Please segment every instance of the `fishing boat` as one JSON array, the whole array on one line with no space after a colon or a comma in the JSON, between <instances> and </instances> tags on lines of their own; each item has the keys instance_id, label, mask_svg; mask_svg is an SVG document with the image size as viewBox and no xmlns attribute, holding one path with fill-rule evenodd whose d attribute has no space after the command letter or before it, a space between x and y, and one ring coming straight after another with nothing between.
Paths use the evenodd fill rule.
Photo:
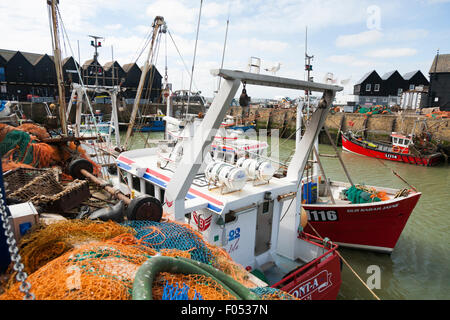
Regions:
<instances>
[{"instance_id":1,"label":"fishing boat","mask_svg":"<svg viewBox=\"0 0 450 320\"><path fill-rule=\"evenodd\" d=\"M324 237L329 237L344 247L387 253L391 253L394 249L399 238L405 226L421 195L414 187L409 185L402 189L396 189L377 186L359 185L354 183L329 133L325 127L326 132L335 151L338 159L348 179L348 183L328 180L316 149L311 174L304 178L302 183L304 208L307 213L309 223L306 230ZM399 175L393 172L406 183Z\"/></svg>"},{"instance_id":2,"label":"fishing boat","mask_svg":"<svg viewBox=\"0 0 450 320\"><path fill-rule=\"evenodd\" d=\"M392 142L390 143L370 141L355 135L353 132L349 131L342 134L342 148L346 151L361 155L381 159L425 166L432 166L438 164L442 159L442 154L436 152L426 153L422 153L417 150L413 142L413 136L411 135L406 136L395 132L391 133Z\"/></svg>"},{"instance_id":3,"label":"fishing boat","mask_svg":"<svg viewBox=\"0 0 450 320\"><path fill-rule=\"evenodd\" d=\"M160 114L156 115L145 115L141 116L141 123L136 129L135 127L135 131L144 132L164 132L165 130L164 116L163 114Z\"/></svg>"},{"instance_id":4,"label":"fishing boat","mask_svg":"<svg viewBox=\"0 0 450 320\"><path fill-rule=\"evenodd\" d=\"M323 237L328 237L343 247L353 248L386 253L391 253L394 249L399 238L412 212L421 196L421 193L413 190L394 189L382 187L364 186L373 190L375 194L383 194L383 200L374 202L359 203L352 203L343 192L352 188L350 183L330 181L328 189L325 185L325 181L321 179L319 195L309 197L303 205L307 213L309 222L305 230L315 235L315 231ZM318 184L312 184L313 188ZM310 189L310 185L305 185Z\"/></svg>"},{"instance_id":5,"label":"fishing boat","mask_svg":"<svg viewBox=\"0 0 450 320\"><path fill-rule=\"evenodd\" d=\"M229 115L228 114L223 122L222 121L221 127L226 128L232 130L238 130L244 132L245 132L250 129L255 129L255 127L254 123L239 123L239 122L236 117Z\"/></svg>"},{"instance_id":6,"label":"fishing boat","mask_svg":"<svg viewBox=\"0 0 450 320\"><path fill-rule=\"evenodd\" d=\"M224 83L205 116L201 118L191 115L181 120L166 116L166 131L182 127L182 134L168 134L173 138L159 143L156 148L135 149L121 153L117 159L120 176L124 177L118 185L122 192L155 197L164 205L164 210L172 219L189 224L199 232L205 240L226 250L234 260L256 275L269 286L283 290L301 299L336 299L341 282L340 261L335 243L304 232L303 228L307 222L306 212L302 213L300 182L309 153L328 112L334 94L343 88L336 86L230 70L220 69L211 72L223 78ZM314 113L302 139L297 141L294 156L284 177L276 176L270 162L260 158L241 156L218 147L211 153L211 145L218 139L217 131L241 82L251 84L324 92L320 106Z\"/></svg>"}]
</instances>

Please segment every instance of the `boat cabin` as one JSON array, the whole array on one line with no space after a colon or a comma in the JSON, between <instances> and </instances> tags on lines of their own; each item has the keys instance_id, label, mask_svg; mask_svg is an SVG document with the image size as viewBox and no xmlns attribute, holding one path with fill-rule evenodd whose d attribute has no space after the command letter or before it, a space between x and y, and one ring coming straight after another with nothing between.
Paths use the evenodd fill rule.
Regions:
<instances>
[{"instance_id":1,"label":"boat cabin","mask_svg":"<svg viewBox=\"0 0 450 320\"><path fill-rule=\"evenodd\" d=\"M409 145L412 144L411 136L407 136L400 134L394 132L394 133L391 134L392 142L392 150L393 152L402 153L409 153Z\"/></svg>"}]
</instances>

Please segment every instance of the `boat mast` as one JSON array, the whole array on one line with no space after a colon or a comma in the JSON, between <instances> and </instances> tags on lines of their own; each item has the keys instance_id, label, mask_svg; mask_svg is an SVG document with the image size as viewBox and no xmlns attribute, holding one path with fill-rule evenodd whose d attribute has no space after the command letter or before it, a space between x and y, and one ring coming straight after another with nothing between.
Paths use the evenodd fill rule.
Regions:
<instances>
[{"instance_id":1,"label":"boat mast","mask_svg":"<svg viewBox=\"0 0 450 320\"><path fill-rule=\"evenodd\" d=\"M150 66L150 61L153 60L153 52L154 44L161 26L165 25L164 18L161 16L156 16L154 20L153 26L153 33L150 47L147 58L144 65L141 75L132 111L130 118L130 122L128 127L124 144L124 149L126 149L133 130L134 124L135 126L135 121L141 97L147 74L149 70Z\"/></svg>"},{"instance_id":2,"label":"boat mast","mask_svg":"<svg viewBox=\"0 0 450 320\"><path fill-rule=\"evenodd\" d=\"M51 18L52 24L50 27L51 31L52 41L52 45L54 53L54 61L57 79L58 92L59 100L59 111L61 127L63 135L67 136L68 132L67 126L66 113L65 97L64 82L62 68L61 53L58 33L57 12L57 4L59 4L59 0L47 0L47 2Z\"/></svg>"}]
</instances>

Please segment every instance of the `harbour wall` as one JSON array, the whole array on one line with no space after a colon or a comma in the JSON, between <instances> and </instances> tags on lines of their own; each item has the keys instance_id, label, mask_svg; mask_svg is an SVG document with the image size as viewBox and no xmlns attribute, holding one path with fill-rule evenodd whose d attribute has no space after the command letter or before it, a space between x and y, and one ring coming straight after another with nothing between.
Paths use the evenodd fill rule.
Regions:
<instances>
[{"instance_id":1,"label":"harbour wall","mask_svg":"<svg viewBox=\"0 0 450 320\"><path fill-rule=\"evenodd\" d=\"M336 137L338 130L366 131L368 138L374 138L380 140L389 140L389 136L393 131L405 134L410 134L417 119L424 119L428 130L432 135L434 140L438 140L445 145L450 145L450 119L438 119L428 118L423 115L418 115L414 113L397 113L385 115L372 115L368 117L363 114L337 112L328 114L325 124L333 138L340 144L340 141ZM245 109L236 105L228 110L228 114L240 117L247 121L254 121L257 129L278 129L280 137L285 138L295 138L296 124L296 108L286 109L262 108L253 105ZM21 103L22 109L27 118L42 124L46 122L47 113L44 104L40 103ZM128 124L130 117L132 105L127 105L123 108L119 108L119 122ZM155 114L159 108L165 114L165 105L161 104L155 104L147 108L145 114ZM110 114L110 106L105 104L94 104L92 109L97 110L105 114ZM198 106L190 106L189 113L196 113L200 112L202 108ZM322 132L319 138L321 143L329 143L328 139ZM75 106L73 106L70 115L69 121L73 123L75 116ZM183 106L178 106L174 108L175 115L183 110ZM422 126L417 123L415 133L420 133ZM53 110L53 114L57 116L57 110Z\"/></svg>"},{"instance_id":2,"label":"harbour wall","mask_svg":"<svg viewBox=\"0 0 450 320\"><path fill-rule=\"evenodd\" d=\"M413 113L378 114L369 116L357 113L351 113L338 112L334 113L329 113L326 119L325 125L336 142L336 136L339 130L344 131L349 130L362 132L365 130L368 138L373 138L388 141L391 132L396 132L406 134L410 134L414 127L415 121L419 119L423 120L428 130L432 135L434 140L438 140L445 145L450 145L450 119L435 119ZM279 109L248 107L246 111L241 107L232 107L229 112L230 115L242 117L247 120L254 121L257 129L279 129L280 136L284 138L290 137L295 138L296 124L296 109ZM329 144L328 138L322 132L319 138L321 143ZM424 125L417 122L414 133L420 133Z\"/></svg>"}]
</instances>

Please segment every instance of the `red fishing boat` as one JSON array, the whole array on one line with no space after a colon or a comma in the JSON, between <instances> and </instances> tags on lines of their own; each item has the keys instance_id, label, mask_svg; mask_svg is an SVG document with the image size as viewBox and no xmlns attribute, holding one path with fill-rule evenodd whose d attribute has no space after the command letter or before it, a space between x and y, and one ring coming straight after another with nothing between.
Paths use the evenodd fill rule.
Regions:
<instances>
[{"instance_id":1,"label":"red fishing boat","mask_svg":"<svg viewBox=\"0 0 450 320\"><path fill-rule=\"evenodd\" d=\"M308 215L309 224L304 228L306 232L315 234L315 230L322 237L328 237L341 246L387 253L392 252L408 220L422 193L412 190L383 188L366 186L374 191L374 194L383 194L382 201L355 204L345 197L343 191L352 186L348 183L340 182L329 182L329 190L324 183L319 184L320 193L324 197L318 196L316 203L302 204Z\"/></svg>"},{"instance_id":2,"label":"red fishing boat","mask_svg":"<svg viewBox=\"0 0 450 320\"><path fill-rule=\"evenodd\" d=\"M425 154L416 151L413 155L412 150L417 150L412 148L414 146L411 135L407 136L393 132L391 135L392 139L392 143L378 142L368 141L360 137L355 136L353 132L350 131L342 134L342 144L343 150L357 154L385 160L389 160L394 161L425 166L432 166L438 164L442 158L442 154L434 152Z\"/></svg>"}]
</instances>

